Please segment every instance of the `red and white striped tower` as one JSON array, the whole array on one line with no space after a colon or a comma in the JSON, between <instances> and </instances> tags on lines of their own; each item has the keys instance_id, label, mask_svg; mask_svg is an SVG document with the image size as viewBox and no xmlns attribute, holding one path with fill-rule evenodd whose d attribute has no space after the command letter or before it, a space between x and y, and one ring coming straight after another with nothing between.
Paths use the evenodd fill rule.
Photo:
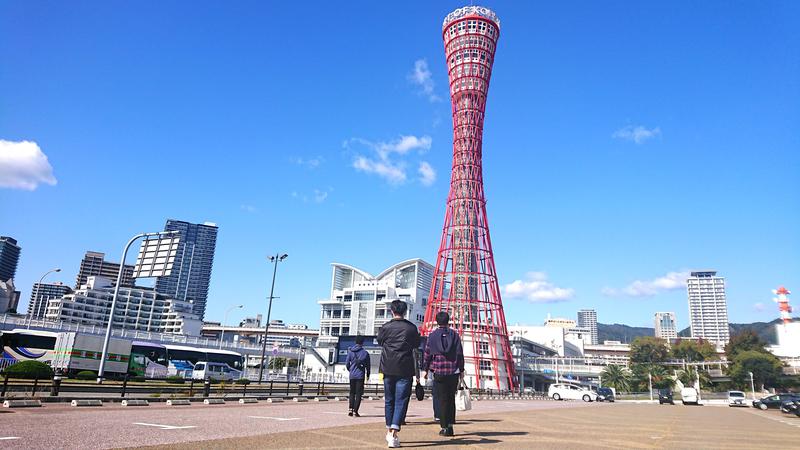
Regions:
<instances>
[{"instance_id":1,"label":"red and white striped tower","mask_svg":"<svg viewBox=\"0 0 800 450\"><path fill-rule=\"evenodd\" d=\"M465 351L467 384L473 387L507 390L514 387L514 367L493 256L487 217L482 174L482 134L486 99L500 26L499 20L494 12L485 7L470 6L456 9L446 17L443 24L443 35L449 75L454 131L451 183L446 208L443 231L422 331L425 336L436 327L435 316L438 311L450 312L452 325L461 334Z\"/></svg>"}]
</instances>

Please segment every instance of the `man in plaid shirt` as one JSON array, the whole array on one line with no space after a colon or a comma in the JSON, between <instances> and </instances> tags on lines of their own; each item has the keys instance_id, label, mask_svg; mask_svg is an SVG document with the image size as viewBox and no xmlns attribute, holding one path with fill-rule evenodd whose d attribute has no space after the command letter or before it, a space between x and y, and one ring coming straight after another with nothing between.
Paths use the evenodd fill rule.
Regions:
<instances>
[{"instance_id":1,"label":"man in plaid shirt","mask_svg":"<svg viewBox=\"0 0 800 450\"><path fill-rule=\"evenodd\" d=\"M441 430L439 434L445 436L454 436L453 425L455 421L455 395L460 382L464 376L464 355L461 340L457 332L449 327L449 313L441 311L436 314L435 318L439 327L428 336L425 346L422 367L424 379L428 377L428 372L432 372L437 395L435 399L438 405Z\"/></svg>"}]
</instances>

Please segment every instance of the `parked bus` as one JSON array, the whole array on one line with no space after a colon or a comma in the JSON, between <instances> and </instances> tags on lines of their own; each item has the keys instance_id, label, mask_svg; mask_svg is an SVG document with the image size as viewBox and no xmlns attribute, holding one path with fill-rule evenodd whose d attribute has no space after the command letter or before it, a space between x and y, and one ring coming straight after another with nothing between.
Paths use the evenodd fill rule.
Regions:
<instances>
[{"instance_id":1,"label":"parked bus","mask_svg":"<svg viewBox=\"0 0 800 450\"><path fill-rule=\"evenodd\" d=\"M192 374L195 366L198 362L223 363L229 367L241 373L243 372L244 360L242 355L233 351L190 347L167 344L166 347L169 361L168 372L169 376L180 376L186 378L192 378Z\"/></svg>"},{"instance_id":2,"label":"parked bus","mask_svg":"<svg viewBox=\"0 0 800 450\"><path fill-rule=\"evenodd\" d=\"M139 341L132 341L130 361L128 372L131 376L140 376L148 378L165 378L168 374L168 361L167 350L164 345L149 342Z\"/></svg>"},{"instance_id":3,"label":"parked bus","mask_svg":"<svg viewBox=\"0 0 800 450\"><path fill-rule=\"evenodd\" d=\"M19 361L30 360L36 360L49 364L53 358L57 335L57 333L44 331L20 329L15 329L10 331L3 331L0 335L0 358L4 360L9 365Z\"/></svg>"}]
</instances>

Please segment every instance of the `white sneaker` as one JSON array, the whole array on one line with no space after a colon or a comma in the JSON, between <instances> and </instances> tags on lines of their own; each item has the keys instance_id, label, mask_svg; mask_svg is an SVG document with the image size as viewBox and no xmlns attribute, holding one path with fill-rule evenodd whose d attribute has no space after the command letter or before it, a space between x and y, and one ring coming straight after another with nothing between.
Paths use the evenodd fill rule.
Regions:
<instances>
[{"instance_id":1,"label":"white sneaker","mask_svg":"<svg viewBox=\"0 0 800 450\"><path fill-rule=\"evenodd\" d=\"M392 432L387 432L387 434L385 437L385 439L389 448L394 448L393 446L394 438L391 433Z\"/></svg>"},{"instance_id":2,"label":"white sneaker","mask_svg":"<svg viewBox=\"0 0 800 450\"><path fill-rule=\"evenodd\" d=\"M388 447L391 448L399 448L400 446L400 442L399 437L392 437L389 439L392 441L388 443Z\"/></svg>"}]
</instances>

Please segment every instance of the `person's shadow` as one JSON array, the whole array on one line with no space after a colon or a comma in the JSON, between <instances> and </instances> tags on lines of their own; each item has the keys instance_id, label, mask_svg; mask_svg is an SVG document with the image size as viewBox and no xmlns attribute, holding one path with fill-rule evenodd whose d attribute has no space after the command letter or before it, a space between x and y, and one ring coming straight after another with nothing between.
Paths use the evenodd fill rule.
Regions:
<instances>
[{"instance_id":1,"label":"person's shadow","mask_svg":"<svg viewBox=\"0 0 800 450\"><path fill-rule=\"evenodd\" d=\"M527 435L530 433L518 431L510 432L481 432L465 433L454 438L450 439L443 439L432 441L404 441L402 446L410 448L415 447L425 447L455 445L460 446L475 445L500 444L504 442L499 439L493 439L489 437L520 436ZM469 436L475 436L473 439Z\"/></svg>"}]
</instances>

